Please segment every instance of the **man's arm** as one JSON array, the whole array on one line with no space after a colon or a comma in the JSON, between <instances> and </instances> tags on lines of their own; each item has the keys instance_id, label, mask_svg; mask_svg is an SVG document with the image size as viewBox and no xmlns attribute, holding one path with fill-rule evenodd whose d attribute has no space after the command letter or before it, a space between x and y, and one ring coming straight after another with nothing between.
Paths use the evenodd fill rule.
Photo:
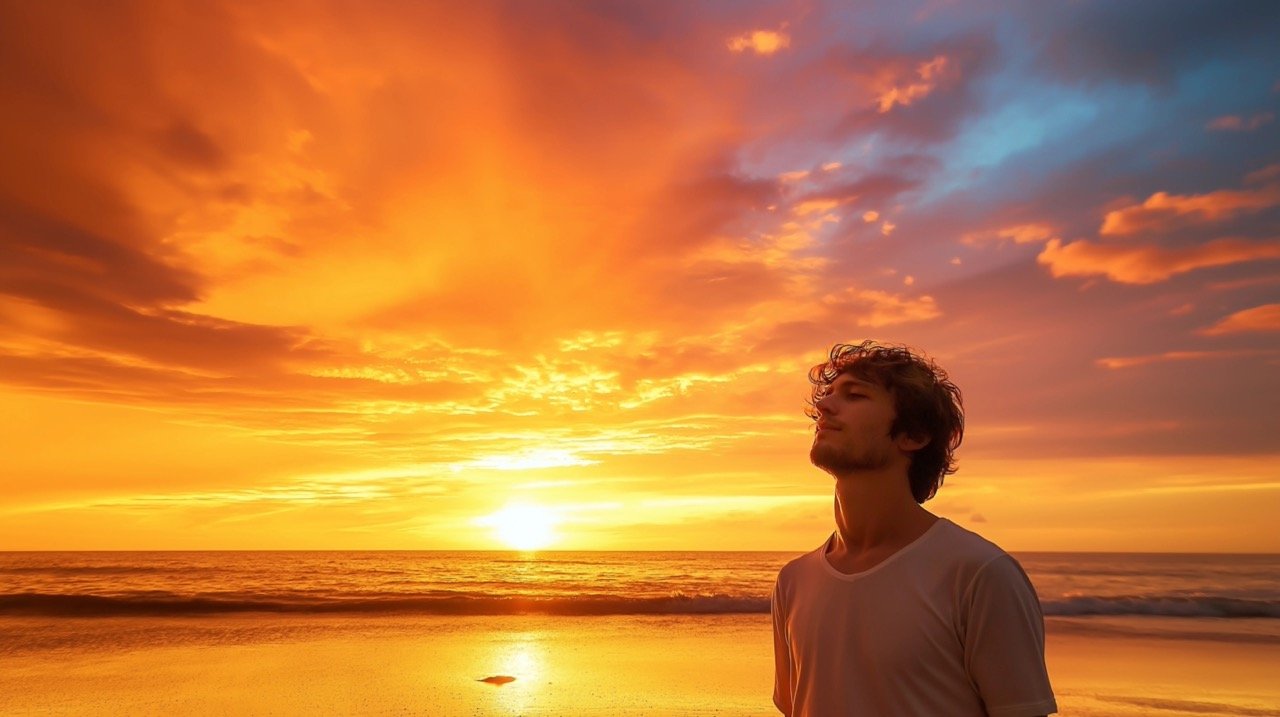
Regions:
<instances>
[{"instance_id":1,"label":"man's arm","mask_svg":"<svg viewBox=\"0 0 1280 717\"><path fill-rule=\"evenodd\" d=\"M966 596L965 605L967 619L964 635L965 668L975 683L990 717L1034 717L1053 713L1057 710L1044 659L1044 626L1041 608L1033 587L1018 563L1007 554L992 560L977 573Z\"/></svg>"},{"instance_id":2,"label":"man's arm","mask_svg":"<svg viewBox=\"0 0 1280 717\"><path fill-rule=\"evenodd\" d=\"M771 610L773 625L775 672L773 699L775 705L785 716L790 717L793 709L791 694L791 661L789 641L786 628L786 611L782 600L780 579L775 585L771 600Z\"/></svg>"}]
</instances>

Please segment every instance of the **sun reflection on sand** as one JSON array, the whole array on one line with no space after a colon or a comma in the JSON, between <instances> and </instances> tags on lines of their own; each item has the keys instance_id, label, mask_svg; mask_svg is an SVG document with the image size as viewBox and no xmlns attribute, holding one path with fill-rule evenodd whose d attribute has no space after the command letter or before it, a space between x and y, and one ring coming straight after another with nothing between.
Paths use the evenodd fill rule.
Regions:
<instances>
[{"instance_id":1,"label":"sun reflection on sand","mask_svg":"<svg viewBox=\"0 0 1280 717\"><path fill-rule=\"evenodd\" d=\"M508 638L494 644L489 675L499 675L515 677L509 683L493 685L496 701L504 712L514 714L525 713L541 696L545 685L550 684L546 674L547 648L544 637L540 632L511 633Z\"/></svg>"}]
</instances>

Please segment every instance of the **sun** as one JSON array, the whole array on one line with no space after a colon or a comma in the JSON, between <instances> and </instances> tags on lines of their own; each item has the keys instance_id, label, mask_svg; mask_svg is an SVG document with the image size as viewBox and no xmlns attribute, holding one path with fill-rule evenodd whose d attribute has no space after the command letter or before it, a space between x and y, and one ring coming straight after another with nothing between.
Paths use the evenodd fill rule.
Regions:
<instances>
[{"instance_id":1,"label":"sun","mask_svg":"<svg viewBox=\"0 0 1280 717\"><path fill-rule=\"evenodd\" d=\"M481 522L491 527L499 540L515 550L530 551L543 549L555 543L559 538L554 529L560 519L555 511L541 506L520 503L509 505L498 511L483 518Z\"/></svg>"}]
</instances>

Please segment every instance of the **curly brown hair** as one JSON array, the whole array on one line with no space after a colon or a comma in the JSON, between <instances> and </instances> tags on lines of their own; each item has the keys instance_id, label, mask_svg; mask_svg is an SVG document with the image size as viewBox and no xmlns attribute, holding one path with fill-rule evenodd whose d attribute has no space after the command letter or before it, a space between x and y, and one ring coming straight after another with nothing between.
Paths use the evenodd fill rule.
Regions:
<instances>
[{"instance_id":1,"label":"curly brown hair","mask_svg":"<svg viewBox=\"0 0 1280 717\"><path fill-rule=\"evenodd\" d=\"M961 391L949 379L945 371L925 355L902 345L883 344L869 340L856 344L837 344L830 350L828 361L813 367L808 373L812 389L805 414L814 420L818 419L817 403L830 393L832 385L840 375L847 373L885 388L894 398L895 418L890 430L893 436L905 434L917 439L928 438L927 444L912 454L908 475L913 498L920 504L935 496L945 477L957 471L954 451L962 442L964 426L964 415Z\"/></svg>"}]
</instances>

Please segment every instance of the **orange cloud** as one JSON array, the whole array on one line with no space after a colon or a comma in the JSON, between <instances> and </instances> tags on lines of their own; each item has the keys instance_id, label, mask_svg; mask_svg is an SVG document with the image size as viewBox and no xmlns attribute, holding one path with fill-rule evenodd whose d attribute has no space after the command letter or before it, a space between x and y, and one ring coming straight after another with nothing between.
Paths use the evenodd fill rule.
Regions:
<instances>
[{"instance_id":1,"label":"orange cloud","mask_svg":"<svg viewBox=\"0 0 1280 717\"><path fill-rule=\"evenodd\" d=\"M1280 163L1275 163L1250 173L1245 178L1245 184L1251 184L1265 183L1275 180L1280 180Z\"/></svg>"},{"instance_id":2,"label":"orange cloud","mask_svg":"<svg viewBox=\"0 0 1280 717\"><path fill-rule=\"evenodd\" d=\"M794 206L793 211L797 216L806 216L811 214L827 212L839 206L841 201L833 199L814 199L801 202Z\"/></svg>"},{"instance_id":3,"label":"orange cloud","mask_svg":"<svg viewBox=\"0 0 1280 717\"><path fill-rule=\"evenodd\" d=\"M1128 235L1143 232L1166 231L1178 226L1180 220L1191 219L1203 222L1211 222L1230 218L1243 213L1254 212L1280 205L1280 182L1252 190L1221 190L1199 195L1173 195L1163 192L1154 193L1140 205L1134 205L1111 211L1106 214L1100 231L1101 235Z\"/></svg>"},{"instance_id":4,"label":"orange cloud","mask_svg":"<svg viewBox=\"0 0 1280 717\"><path fill-rule=\"evenodd\" d=\"M962 374L1009 392L981 394L1042 405L1040 371L1020 380L1009 373L1063 358L1007 310L1039 298L977 260L945 281L934 275L950 251L936 240L978 215L1008 216L981 201L944 214L945 230L932 231L920 202L937 184L954 130L989 109L983 97L951 83L984 77L999 47L983 32L926 51L891 34L850 46L844 27L816 28L813 47L793 54L785 27L730 36L721 13L648 3L622 15L571 3L548 15L533 4L353 5L207 2L182 6L142 0L125 12L100 4L31 3L0 12L9 72L0 84L0 257L0 431L13 446L1 479L0 544L40 548L107 539L112 547L484 547L466 526L513 494L564 504L658 505L631 520L657 525L680 504L679 520L706 525L661 538L675 548L746 533L715 522L724 505L813 504L818 523L787 525L798 535L830 522L817 484L797 472L811 438L802 411L806 375L817 347L872 331L942 351ZM612 517L574 547L644 547L654 530L611 531ZM772 515L749 515L753 549L792 545ZM1031 224L1002 229L986 239L1045 244L1058 235ZM974 361L984 345L999 346L1001 361ZM1106 435L1091 413L1078 436ZM1278 182L1278 164L1245 181ZM1017 415L1041 436L1044 415ZM1167 419L1194 425L1195 407ZM915 285L939 285L937 301ZM997 523L998 504L981 507Z\"/></svg>"},{"instance_id":5,"label":"orange cloud","mask_svg":"<svg viewBox=\"0 0 1280 717\"><path fill-rule=\"evenodd\" d=\"M178 13L171 23L128 14L106 24L77 20L56 33L15 28L11 50L33 67L76 67L75 72L33 71L0 88L6 108L0 129L21 139L21 155L0 165L0 374L5 390L135 406L225 433L321 451L462 465L477 455L523 455L529 446L575 449L563 431L588 409L602 430L584 439L599 453L661 452L672 446L659 413L742 369L745 353L715 350L726 334L741 346L797 313L792 295L817 303L816 272L824 260L808 228L769 217L767 205L788 206L776 180L739 176L731 160L743 112L730 93L711 92L687 69L632 49L598 54L597 44L566 38L558 24L519 34L512 49L488 12L458 7L427 28L396 14L318 10L300 22L275 5L240 12ZM673 397L624 410L619 397L667 391ZM41 27L60 27L57 6L22 13ZM766 366L791 347L775 347L748 360ZM56 482L31 479L30 491Z\"/></svg>"},{"instance_id":6,"label":"orange cloud","mask_svg":"<svg viewBox=\"0 0 1280 717\"><path fill-rule=\"evenodd\" d=\"M823 303L837 313L852 316L856 325L874 328L906 323L931 320L942 315L933 297L926 295L912 298L877 290L849 288L843 291L829 294L823 298Z\"/></svg>"},{"instance_id":7,"label":"orange cloud","mask_svg":"<svg viewBox=\"0 0 1280 717\"><path fill-rule=\"evenodd\" d=\"M758 55L765 56L772 55L790 45L790 36L783 31L755 30L732 38L727 41L727 47L731 52L740 53L749 50Z\"/></svg>"},{"instance_id":8,"label":"orange cloud","mask_svg":"<svg viewBox=\"0 0 1280 717\"><path fill-rule=\"evenodd\" d=\"M1110 369L1121 369L1132 368L1157 363L1218 359L1224 359L1273 354L1277 352L1243 350L1239 351L1173 351L1157 354L1123 357L1110 357L1097 359L1095 363L1100 366Z\"/></svg>"},{"instance_id":9,"label":"orange cloud","mask_svg":"<svg viewBox=\"0 0 1280 717\"><path fill-rule=\"evenodd\" d=\"M1272 303L1236 312L1226 317L1211 327L1205 329L1201 333L1212 336L1246 332L1273 332L1280 331L1280 304Z\"/></svg>"},{"instance_id":10,"label":"orange cloud","mask_svg":"<svg viewBox=\"0 0 1280 717\"><path fill-rule=\"evenodd\" d=\"M895 106L908 106L932 93L948 73L952 66L946 56L939 55L926 62L920 63L915 69L915 74L918 79L909 80L904 84L893 84L879 92L876 101L878 112L887 113Z\"/></svg>"},{"instance_id":11,"label":"orange cloud","mask_svg":"<svg viewBox=\"0 0 1280 717\"><path fill-rule=\"evenodd\" d=\"M968 233L962 237L961 241L966 244L976 245L993 241L1011 240L1018 244L1044 243L1057 235L1056 230L1049 225L1038 223L1029 223L1027 224L1015 225L992 231Z\"/></svg>"},{"instance_id":12,"label":"orange cloud","mask_svg":"<svg viewBox=\"0 0 1280 717\"><path fill-rule=\"evenodd\" d=\"M1149 284L1165 280L1175 275L1199 269L1269 259L1280 258L1280 240L1257 242L1224 237L1198 246L1182 248L1167 248L1151 245L1123 245L1103 244L1082 240L1065 244L1059 239L1051 239L1036 259L1039 263L1048 267L1053 277L1103 275L1118 283Z\"/></svg>"},{"instance_id":13,"label":"orange cloud","mask_svg":"<svg viewBox=\"0 0 1280 717\"><path fill-rule=\"evenodd\" d=\"M1261 112L1253 115L1247 119L1236 115L1227 115L1218 117L1207 123L1206 128L1211 131L1253 131L1273 121L1275 116L1270 112Z\"/></svg>"}]
</instances>

